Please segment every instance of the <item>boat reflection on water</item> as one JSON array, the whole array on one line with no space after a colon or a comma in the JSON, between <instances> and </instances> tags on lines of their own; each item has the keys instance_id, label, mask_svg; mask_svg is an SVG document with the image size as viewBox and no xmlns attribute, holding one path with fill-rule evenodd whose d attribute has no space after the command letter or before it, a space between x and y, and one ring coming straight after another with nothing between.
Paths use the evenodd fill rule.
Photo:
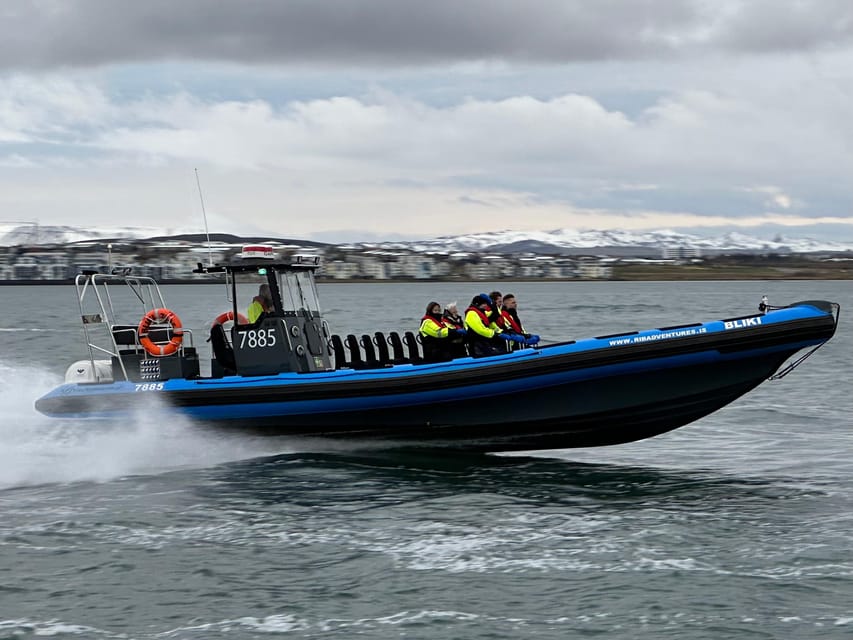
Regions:
<instances>
[{"instance_id":1,"label":"boat reflection on water","mask_svg":"<svg viewBox=\"0 0 853 640\"><path fill-rule=\"evenodd\" d=\"M191 473L206 477L196 490L219 502L301 505L309 507L320 504L337 509L370 509L410 500L422 504L458 499L460 495L501 502L522 501L542 507L565 505L593 506L597 510L636 510L641 503L647 510L663 504L667 510L730 509L734 502L751 508L772 510L779 499L814 496L814 488L803 486L802 480L777 474L756 476L705 469L668 469L631 464L592 463L524 456L500 456L479 453L442 450L395 449L383 451L323 453L290 453L230 463Z\"/></svg>"}]
</instances>

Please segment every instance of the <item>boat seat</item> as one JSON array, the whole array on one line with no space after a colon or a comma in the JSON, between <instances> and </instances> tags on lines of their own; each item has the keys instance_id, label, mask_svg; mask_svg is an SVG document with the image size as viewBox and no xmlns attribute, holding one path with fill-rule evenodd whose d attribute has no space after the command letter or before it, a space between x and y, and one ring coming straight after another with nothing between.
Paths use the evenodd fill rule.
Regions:
<instances>
[{"instance_id":1,"label":"boat seat","mask_svg":"<svg viewBox=\"0 0 853 640\"><path fill-rule=\"evenodd\" d=\"M367 368L378 368L382 366L377 357L376 350L371 336L367 334L363 334L360 338L359 343L364 352L365 364Z\"/></svg>"},{"instance_id":2,"label":"boat seat","mask_svg":"<svg viewBox=\"0 0 853 640\"><path fill-rule=\"evenodd\" d=\"M137 334L138 325L112 325L111 330L114 340L117 345L138 345Z\"/></svg>"},{"instance_id":3,"label":"boat seat","mask_svg":"<svg viewBox=\"0 0 853 640\"><path fill-rule=\"evenodd\" d=\"M228 342L224 328L221 324L214 324L211 328L209 337L215 361L219 364L225 374L227 375L236 373L236 361L232 345Z\"/></svg>"},{"instance_id":4,"label":"boat seat","mask_svg":"<svg viewBox=\"0 0 853 640\"><path fill-rule=\"evenodd\" d=\"M391 362L395 364L408 363L409 359L405 355L403 343L398 332L390 332L387 341L391 348L391 354L392 358Z\"/></svg>"},{"instance_id":5,"label":"boat seat","mask_svg":"<svg viewBox=\"0 0 853 640\"><path fill-rule=\"evenodd\" d=\"M349 359L350 367L354 369L362 369L366 368L356 336L352 334L348 334L346 337L344 342L346 347L349 351L350 355Z\"/></svg>"},{"instance_id":6,"label":"boat seat","mask_svg":"<svg viewBox=\"0 0 853 640\"><path fill-rule=\"evenodd\" d=\"M138 325L112 325L111 331L116 344L124 346L139 346L137 333L138 329ZM162 325L159 328L155 326L149 329L148 336L155 344L169 342L173 334L172 326Z\"/></svg>"},{"instance_id":7,"label":"boat seat","mask_svg":"<svg viewBox=\"0 0 853 640\"><path fill-rule=\"evenodd\" d=\"M406 331L403 336L403 340L408 350L409 362L416 363L422 362L422 358L420 352L416 336L410 331Z\"/></svg>"},{"instance_id":8,"label":"boat seat","mask_svg":"<svg viewBox=\"0 0 853 640\"><path fill-rule=\"evenodd\" d=\"M343 341L339 335L335 334L330 337L330 344L334 357L334 366L336 370L350 366L346 356L346 350Z\"/></svg>"},{"instance_id":9,"label":"boat seat","mask_svg":"<svg viewBox=\"0 0 853 640\"><path fill-rule=\"evenodd\" d=\"M381 366L388 366L392 364L391 358L389 352L389 344L383 333L378 331L374 333L373 342L376 348L377 358Z\"/></svg>"}]
</instances>

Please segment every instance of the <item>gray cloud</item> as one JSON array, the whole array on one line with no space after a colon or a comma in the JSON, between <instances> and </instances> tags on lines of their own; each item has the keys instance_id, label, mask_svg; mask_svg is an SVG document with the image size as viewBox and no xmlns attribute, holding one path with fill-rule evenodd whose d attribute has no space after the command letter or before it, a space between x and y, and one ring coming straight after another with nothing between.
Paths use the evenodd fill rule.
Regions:
<instances>
[{"instance_id":1,"label":"gray cloud","mask_svg":"<svg viewBox=\"0 0 853 640\"><path fill-rule=\"evenodd\" d=\"M713 44L725 49L729 48L742 51L763 52L806 51L849 45L853 39L853 5L847 0L809 0L797 2L780 2L776 0L751 0L737 3L737 8L714 36Z\"/></svg>"},{"instance_id":2,"label":"gray cloud","mask_svg":"<svg viewBox=\"0 0 853 640\"><path fill-rule=\"evenodd\" d=\"M251 2L194 0L4 0L0 8L0 69L37 69L170 60L201 60L275 64L416 65L482 60L502 60L516 62L562 62L668 56L712 49L743 51L809 50L849 44L853 38L853 5L846 0L721 0L709 3L702 0L470 0L288 0L255 0Z\"/></svg>"}]
</instances>

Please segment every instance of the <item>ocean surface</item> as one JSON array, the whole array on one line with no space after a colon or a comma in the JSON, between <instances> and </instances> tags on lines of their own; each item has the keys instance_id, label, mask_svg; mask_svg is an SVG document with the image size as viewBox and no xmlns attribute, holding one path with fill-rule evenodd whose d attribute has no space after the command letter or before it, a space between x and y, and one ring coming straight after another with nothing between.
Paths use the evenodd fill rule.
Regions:
<instances>
[{"instance_id":1,"label":"ocean surface","mask_svg":"<svg viewBox=\"0 0 853 640\"><path fill-rule=\"evenodd\" d=\"M329 322L336 333L415 329L428 301L468 303L481 289L516 293L525 325L546 340L563 340L751 313L765 293L774 305L819 298L842 303L838 334L788 377L766 384L715 414L661 437L617 447L496 455L414 453L320 442L214 433L201 424L157 421L143 413L127 423L85 427L41 417L32 409L35 398L60 382L69 363L85 356L74 287L0 287L0 632L0 639L44 637L85 639L412 638L807 639L853 638L853 282L688 282L680 283L327 284L319 288ZM167 305L197 331L196 344L206 355L205 328L229 304L219 285L164 286Z\"/></svg>"}]
</instances>

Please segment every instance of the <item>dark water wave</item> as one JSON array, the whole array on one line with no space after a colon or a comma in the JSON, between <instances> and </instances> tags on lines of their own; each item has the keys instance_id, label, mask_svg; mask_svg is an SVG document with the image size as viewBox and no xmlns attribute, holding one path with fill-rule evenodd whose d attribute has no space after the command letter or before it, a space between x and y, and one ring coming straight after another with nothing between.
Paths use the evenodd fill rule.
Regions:
<instances>
[{"instance_id":1,"label":"dark water wave","mask_svg":"<svg viewBox=\"0 0 853 640\"><path fill-rule=\"evenodd\" d=\"M80 619L73 601L88 602L87 624L66 633L79 636L112 637L127 624L154 627L133 637L254 637L265 632L366 633L375 638L401 635L503 637L509 634L554 637L575 633L624 638L689 631L695 637L720 637L720 632L760 637L769 621L780 631L810 638L847 627L849 621L831 611L845 609L846 598L836 590L853 577L853 561L832 551L831 542L850 530L850 515L820 513L815 504L833 498L831 484L805 483L795 476L734 476L710 470L668 471L635 465L583 464L536 458L373 453L286 454L201 469L127 478L104 485L77 483L59 490L46 487L22 490L8 515L19 523L2 531L2 543L19 549L12 571L50 566L59 585L6 584L6 595L14 600L53 598L52 617L72 630ZM15 623L16 631L58 624L44 619ZM97 605L92 592L110 592L112 606ZM141 602L147 616L131 610ZM171 626L164 615L185 622Z\"/></svg>"}]
</instances>

